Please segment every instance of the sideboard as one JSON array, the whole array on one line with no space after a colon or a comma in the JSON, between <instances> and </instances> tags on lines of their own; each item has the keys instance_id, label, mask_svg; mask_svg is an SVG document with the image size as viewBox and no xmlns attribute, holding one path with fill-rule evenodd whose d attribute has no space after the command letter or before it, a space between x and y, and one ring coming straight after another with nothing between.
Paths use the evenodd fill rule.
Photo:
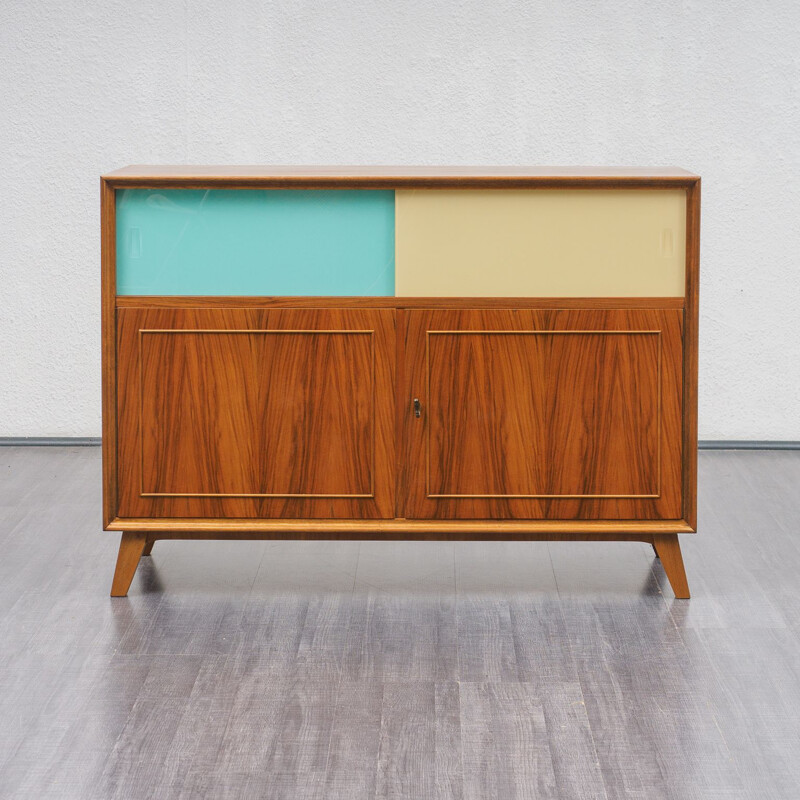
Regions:
<instances>
[{"instance_id":1,"label":"sideboard","mask_svg":"<svg viewBox=\"0 0 800 800\"><path fill-rule=\"evenodd\" d=\"M161 539L391 539L628 541L652 544L677 598L690 597L677 534L696 531L697 371L700 177L680 169L578 168L242 167L132 166L102 176L103 529L122 532L111 595L126 595L140 559Z\"/></svg>"}]
</instances>

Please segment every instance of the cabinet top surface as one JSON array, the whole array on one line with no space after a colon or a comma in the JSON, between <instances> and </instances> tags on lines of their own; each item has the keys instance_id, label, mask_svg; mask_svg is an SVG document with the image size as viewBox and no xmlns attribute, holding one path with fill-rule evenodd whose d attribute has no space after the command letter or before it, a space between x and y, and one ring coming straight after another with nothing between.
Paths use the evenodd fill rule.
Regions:
<instances>
[{"instance_id":1,"label":"cabinet top surface","mask_svg":"<svg viewBox=\"0 0 800 800\"><path fill-rule=\"evenodd\" d=\"M677 167L576 167L538 166L284 166L245 165L241 166L218 165L131 165L103 175L103 179L113 186L226 185L301 186L345 186L379 188L406 187L454 187L553 186L689 186L699 181L699 176Z\"/></svg>"}]
</instances>

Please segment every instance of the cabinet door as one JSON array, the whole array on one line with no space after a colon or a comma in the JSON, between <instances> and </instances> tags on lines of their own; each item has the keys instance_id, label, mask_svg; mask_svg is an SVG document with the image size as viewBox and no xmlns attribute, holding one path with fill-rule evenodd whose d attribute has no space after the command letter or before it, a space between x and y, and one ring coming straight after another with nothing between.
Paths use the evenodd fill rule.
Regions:
<instances>
[{"instance_id":1,"label":"cabinet door","mask_svg":"<svg viewBox=\"0 0 800 800\"><path fill-rule=\"evenodd\" d=\"M405 515L409 518L681 519L682 341L682 310L585 310L433 310L407 312L404 396L409 408L404 416L407 501ZM420 417L414 415L413 397L420 400Z\"/></svg>"},{"instance_id":2,"label":"cabinet door","mask_svg":"<svg viewBox=\"0 0 800 800\"><path fill-rule=\"evenodd\" d=\"M393 310L225 309L194 309L124 308L118 310L118 451L119 517L338 518L394 517L395 353Z\"/></svg>"}]
</instances>

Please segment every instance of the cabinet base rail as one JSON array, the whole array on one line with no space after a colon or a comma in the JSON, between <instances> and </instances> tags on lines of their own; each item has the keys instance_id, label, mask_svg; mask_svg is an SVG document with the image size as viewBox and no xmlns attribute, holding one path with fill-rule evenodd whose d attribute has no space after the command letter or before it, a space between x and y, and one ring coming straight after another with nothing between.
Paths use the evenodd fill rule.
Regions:
<instances>
[{"instance_id":1,"label":"cabinet base rail","mask_svg":"<svg viewBox=\"0 0 800 800\"><path fill-rule=\"evenodd\" d=\"M563 522L559 521L428 521L418 520L346 521L323 520L311 521L257 520L226 521L174 520L166 521L140 520L113 520L106 529L123 530L111 590L111 597L123 597L127 594L141 557L150 555L156 540L247 540L306 539L359 540L541 541L618 541L641 542L652 545L677 599L690 599L690 594L677 533L694 532L684 520L648 522L622 521Z\"/></svg>"}]
</instances>

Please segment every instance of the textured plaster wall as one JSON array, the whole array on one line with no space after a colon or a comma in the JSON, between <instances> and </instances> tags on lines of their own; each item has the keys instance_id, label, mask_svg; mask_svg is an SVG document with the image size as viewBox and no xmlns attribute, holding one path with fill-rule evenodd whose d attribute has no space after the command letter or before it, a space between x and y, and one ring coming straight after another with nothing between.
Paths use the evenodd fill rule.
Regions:
<instances>
[{"instance_id":1,"label":"textured plaster wall","mask_svg":"<svg viewBox=\"0 0 800 800\"><path fill-rule=\"evenodd\" d=\"M1 0L0 16L0 435L100 435L99 249L98 174L128 163L390 163L681 165L703 175L700 438L800 439L800 57L800 5L794 0L760 3L723 0L672 2L512 2L508 0L271 2L260 0L116 0L108 2Z\"/></svg>"}]
</instances>

